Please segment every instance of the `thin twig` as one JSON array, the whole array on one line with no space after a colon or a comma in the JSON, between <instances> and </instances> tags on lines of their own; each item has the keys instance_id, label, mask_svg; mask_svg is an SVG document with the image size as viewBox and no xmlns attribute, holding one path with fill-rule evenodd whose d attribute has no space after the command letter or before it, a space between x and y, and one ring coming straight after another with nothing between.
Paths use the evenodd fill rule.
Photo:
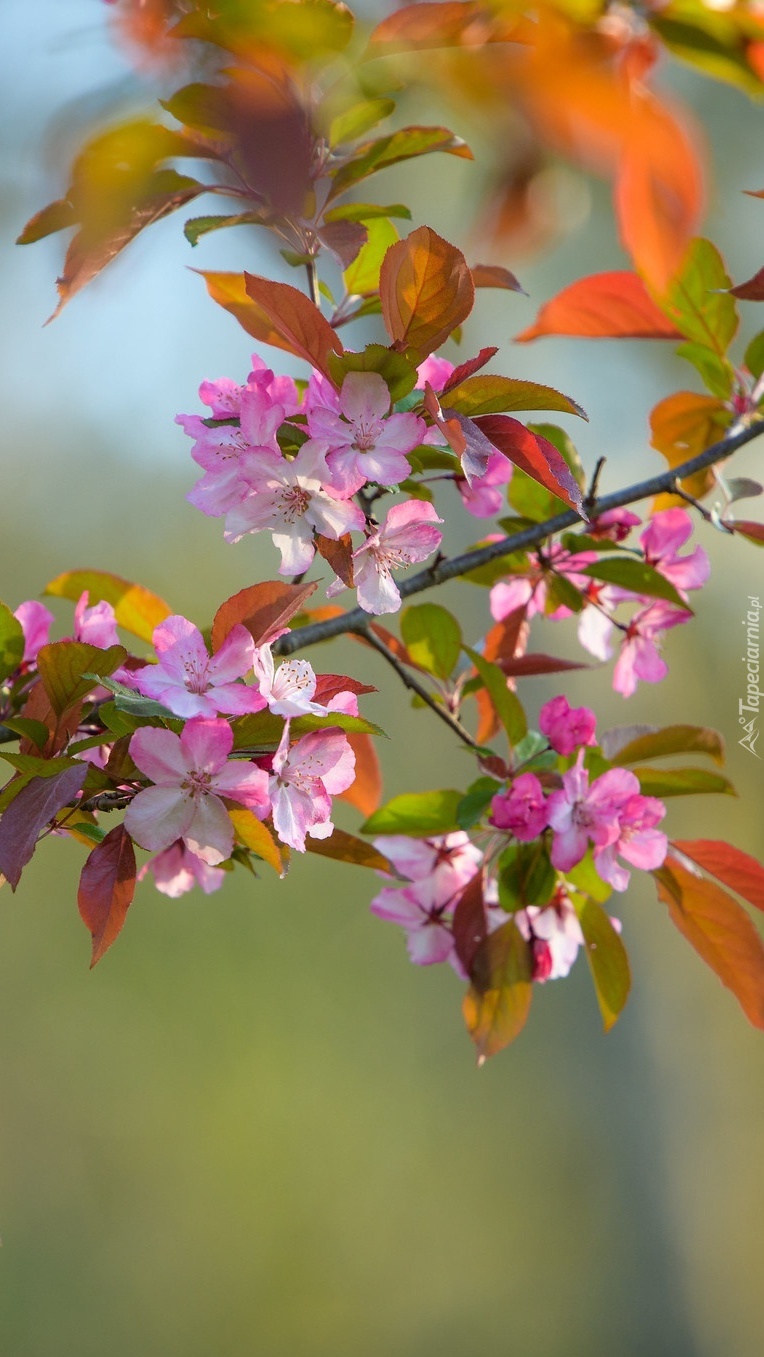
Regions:
<instances>
[{"instance_id":1,"label":"thin twig","mask_svg":"<svg viewBox=\"0 0 764 1357\"><path fill-rule=\"evenodd\" d=\"M376 635L368 625L354 628L354 634L358 635L380 654L394 670L406 687L419 696L432 711L467 745L472 749L480 748L478 743L452 714L435 700L425 687L402 665L395 655Z\"/></svg>"},{"instance_id":2,"label":"thin twig","mask_svg":"<svg viewBox=\"0 0 764 1357\"><path fill-rule=\"evenodd\" d=\"M548 520L453 558L439 560L433 565L402 581L398 588L402 597L407 597L440 585L451 579L462 576L503 556L535 547L549 537L581 523L581 517L575 510L569 510ZM661 493L675 491L679 481L724 460L764 431L764 417L737 428L723 439L681 465L601 498L588 510L592 519L606 512ZM360 607L339 616L296 629L276 642L273 648L276 654L283 656L339 635L357 632L368 624L368 614Z\"/></svg>"},{"instance_id":3,"label":"thin twig","mask_svg":"<svg viewBox=\"0 0 764 1357\"><path fill-rule=\"evenodd\" d=\"M305 265L308 279L309 294L315 306L320 310L320 294L315 260L312 258L307 261Z\"/></svg>"}]
</instances>

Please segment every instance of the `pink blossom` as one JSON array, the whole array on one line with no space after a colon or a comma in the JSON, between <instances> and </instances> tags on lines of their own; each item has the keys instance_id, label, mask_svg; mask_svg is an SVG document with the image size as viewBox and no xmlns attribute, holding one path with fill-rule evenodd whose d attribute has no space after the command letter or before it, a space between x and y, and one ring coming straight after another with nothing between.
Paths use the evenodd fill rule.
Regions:
<instances>
[{"instance_id":1,"label":"pink blossom","mask_svg":"<svg viewBox=\"0 0 764 1357\"><path fill-rule=\"evenodd\" d=\"M151 851L166 850L179 839L208 865L216 865L229 857L233 847L233 826L221 796L240 802L264 818L268 810L268 775L248 761L228 762L233 745L233 731L225 720L195 717L185 725L180 737L170 730L142 727L131 737L129 750L135 764L155 785L140 791L127 808L124 822L129 833L139 845Z\"/></svg>"},{"instance_id":2,"label":"pink blossom","mask_svg":"<svg viewBox=\"0 0 764 1357\"><path fill-rule=\"evenodd\" d=\"M284 418L284 407L274 402L262 386L242 390L240 401L240 423L209 428L195 417L177 416L177 422L182 423L187 433L197 439L191 455L206 472L187 495L190 502L204 513L213 516L221 516L238 504L250 491L246 470L248 457L261 453L277 458L281 456L276 434Z\"/></svg>"},{"instance_id":3,"label":"pink blossom","mask_svg":"<svg viewBox=\"0 0 764 1357\"><path fill-rule=\"evenodd\" d=\"M49 642L50 629L55 619L50 610L36 600L21 602L14 614L22 628L25 645L22 663L32 664L36 661L39 650Z\"/></svg>"},{"instance_id":4,"label":"pink blossom","mask_svg":"<svg viewBox=\"0 0 764 1357\"><path fill-rule=\"evenodd\" d=\"M580 574L581 569L597 560L595 552L583 552L572 554L559 543L554 543L545 552L543 558L535 553L530 553L528 559L528 570L526 574L512 576L496 584L490 591L490 610L495 621L501 621L512 612L522 607L526 608L528 618L545 611L547 596L547 581L551 576L550 568L567 579L583 592L591 582L589 578ZM554 621L570 616L570 609L562 605L549 614Z\"/></svg>"},{"instance_id":5,"label":"pink blossom","mask_svg":"<svg viewBox=\"0 0 764 1357\"><path fill-rule=\"evenodd\" d=\"M436 392L440 391L455 371L454 366L449 360L430 354L417 368L417 382L416 389L423 391L428 381Z\"/></svg>"},{"instance_id":6,"label":"pink blossom","mask_svg":"<svg viewBox=\"0 0 764 1357\"><path fill-rule=\"evenodd\" d=\"M269 530L273 535L274 544L281 553L280 573L289 575L302 573L309 568L315 553L313 530L336 541L349 530L361 530L366 523L361 509L354 504L338 498L332 489L332 478L326 462L327 444L309 439L291 461L268 452L254 452L247 457L246 474L249 490L247 497L227 513L225 537L228 542L238 541L245 533Z\"/></svg>"},{"instance_id":7,"label":"pink blossom","mask_svg":"<svg viewBox=\"0 0 764 1357\"><path fill-rule=\"evenodd\" d=\"M515 913L514 917L521 934L532 944L533 962L533 981L540 982L567 976L584 941L577 915L564 889L560 887L549 906L542 908L531 906Z\"/></svg>"},{"instance_id":8,"label":"pink blossom","mask_svg":"<svg viewBox=\"0 0 764 1357\"><path fill-rule=\"evenodd\" d=\"M406 455L422 442L426 429L424 421L412 413L390 413L390 392L381 375L374 372L350 372L345 376L339 396L339 412L314 405L308 412L308 426L311 436L326 443L329 449L327 459L334 487L344 496L352 495L369 480L384 485L397 485L412 473Z\"/></svg>"},{"instance_id":9,"label":"pink blossom","mask_svg":"<svg viewBox=\"0 0 764 1357\"><path fill-rule=\"evenodd\" d=\"M74 616L74 639L104 649L120 644L117 632L115 612L112 605L103 600L92 607L88 607L89 593L86 589L80 597L75 607Z\"/></svg>"},{"instance_id":10,"label":"pink blossom","mask_svg":"<svg viewBox=\"0 0 764 1357\"><path fill-rule=\"evenodd\" d=\"M464 886L475 875L484 855L463 831L456 831L449 834L426 839L414 839L403 835L381 836L374 840L374 845L394 866L402 876L414 882L430 877L446 895L451 895L455 888Z\"/></svg>"},{"instance_id":11,"label":"pink blossom","mask_svg":"<svg viewBox=\"0 0 764 1357\"><path fill-rule=\"evenodd\" d=\"M625 507L606 511L590 521L586 528L586 535L593 538L610 540L617 543L624 541L629 535L632 529L642 523L640 517Z\"/></svg>"},{"instance_id":12,"label":"pink blossom","mask_svg":"<svg viewBox=\"0 0 764 1357\"><path fill-rule=\"evenodd\" d=\"M422 501L411 500L391 506L384 524L368 534L365 544L354 553L355 576L358 604L366 611L375 615L397 611L401 602L400 593L392 578L392 571L424 560L441 545L442 535L433 524L442 522L432 505ZM337 584L333 582L326 594L340 592Z\"/></svg>"},{"instance_id":13,"label":"pink blossom","mask_svg":"<svg viewBox=\"0 0 764 1357\"><path fill-rule=\"evenodd\" d=\"M272 713L288 718L310 713L325 715L331 708L313 701L317 684L315 672L309 662L300 658L291 658L280 664L276 671L270 644L256 648L254 655L254 670L260 692Z\"/></svg>"},{"instance_id":14,"label":"pink blossom","mask_svg":"<svg viewBox=\"0 0 764 1357\"><path fill-rule=\"evenodd\" d=\"M509 789L498 794L491 801L490 823L501 829L509 831L521 842L528 842L538 837L547 826L547 806L541 784L533 773L522 773L514 779Z\"/></svg>"},{"instance_id":15,"label":"pink blossom","mask_svg":"<svg viewBox=\"0 0 764 1357\"><path fill-rule=\"evenodd\" d=\"M456 477L456 485L464 506L473 516L481 518L492 517L499 513L504 503L504 495L501 488L510 482L512 475L512 464L504 454L497 451L489 455L486 471L481 477L473 478L471 483L463 476Z\"/></svg>"},{"instance_id":16,"label":"pink blossom","mask_svg":"<svg viewBox=\"0 0 764 1357\"><path fill-rule=\"evenodd\" d=\"M210 865L188 849L181 839L168 848L144 864L138 873L138 881L143 880L149 872L153 875L156 889L171 898L178 898L198 884L206 895L220 889L227 874L222 868Z\"/></svg>"},{"instance_id":17,"label":"pink blossom","mask_svg":"<svg viewBox=\"0 0 764 1357\"><path fill-rule=\"evenodd\" d=\"M596 779L590 788L588 771L583 766L584 752L581 748L575 765L563 775L563 789L551 793L547 800L548 823L555 833L550 861L555 868L564 872L573 868L584 857L590 840L595 846L595 850L604 848L617 839L619 831L619 814L629 798L639 793L639 780L630 771L619 768L609 770Z\"/></svg>"},{"instance_id":18,"label":"pink blossom","mask_svg":"<svg viewBox=\"0 0 764 1357\"><path fill-rule=\"evenodd\" d=\"M638 680L649 682L659 682L667 675L668 667L659 654L660 635L663 631L689 621L692 614L664 600L657 600L638 613L630 620L613 673L613 687L625 697L631 696L636 689Z\"/></svg>"},{"instance_id":19,"label":"pink blossom","mask_svg":"<svg viewBox=\"0 0 764 1357\"><path fill-rule=\"evenodd\" d=\"M681 592L699 588L707 581L710 573L709 557L703 547L698 544L694 551L684 556L679 555L680 549L692 534L693 524L689 514L681 508L671 508L655 514L640 538L641 545L647 562L657 570Z\"/></svg>"},{"instance_id":20,"label":"pink blossom","mask_svg":"<svg viewBox=\"0 0 764 1357\"><path fill-rule=\"evenodd\" d=\"M619 855L638 868L649 871L661 866L665 858L668 846L667 836L655 827L665 815L666 809L663 803L657 798L635 794L629 798L619 812L618 823L618 838L603 848L595 851L595 866L600 876L619 891L626 890L631 874L616 861Z\"/></svg>"},{"instance_id":21,"label":"pink blossom","mask_svg":"<svg viewBox=\"0 0 764 1357\"><path fill-rule=\"evenodd\" d=\"M565 757L581 746L595 744L596 717L593 711L585 707L571 709L566 698L562 694L543 705L539 714L539 730L546 736L554 750Z\"/></svg>"},{"instance_id":22,"label":"pink blossom","mask_svg":"<svg viewBox=\"0 0 764 1357\"><path fill-rule=\"evenodd\" d=\"M431 877L426 877L403 889L385 888L371 902L370 909L378 918L401 925L406 931L407 949L413 964L428 965L451 960L454 950L454 940L451 928L451 914L454 904L454 897L463 888L458 884L451 893L444 895L442 884Z\"/></svg>"},{"instance_id":23,"label":"pink blossom","mask_svg":"<svg viewBox=\"0 0 764 1357\"><path fill-rule=\"evenodd\" d=\"M279 746L273 758L269 789L274 827L280 840L298 851L305 851L305 834L318 838L329 837L333 831L331 797L347 789L355 778L355 755L344 733L336 727L309 733L290 748L290 723L287 719Z\"/></svg>"},{"instance_id":24,"label":"pink blossom","mask_svg":"<svg viewBox=\"0 0 764 1357\"><path fill-rule=\"evenodd\" d=\"M219 712L237 715L261 710L266 706L265 698L255 689L237 681L252 669L255 651L254 641L249 631L241 623L234 626L217 652L210 657L200 631L183 616L173 615L164 620L153 632L153 641L159 662L132 673L131 682L145 696L161 702L180 717L213 716Z\"/></svg>"}]
</instances>

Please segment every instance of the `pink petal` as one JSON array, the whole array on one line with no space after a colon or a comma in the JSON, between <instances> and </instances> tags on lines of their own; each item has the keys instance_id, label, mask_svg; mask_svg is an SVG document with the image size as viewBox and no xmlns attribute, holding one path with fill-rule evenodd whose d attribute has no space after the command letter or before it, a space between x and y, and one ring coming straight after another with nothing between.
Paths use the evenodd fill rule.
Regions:
<instances>
[{"instance_id":1,"label":"pink petal","mask_svg":"<svg viewBox=\"0 0 764 1357\"><path fill-rule=\"evenodd\" d=\"M151 851L165 850L178 839L183 837L194 816L194 803L192 798L182 793L179 789L166 786L154 786L141 790L126 809L124 823L129 834L141 846ZM152 730L153 734L164 733Z\"/></svg>"},{"instance_id":2,"label":"pink petal","mask_svg":"<svg viewBox=\"0 0 764 1357\"><path fill-rule=\"evenodd\" d=\"M197 797L192 803L194 812L191 820L183 835L190 849L206 863L213 866L230 857L234 840L233 824L221 800L215 795L208 794Z\"/></svg>"},{"instance_id":3,"label":"pink petal","mask_svg":"<svg viewBox=\"0 0 764 1357\"><path fill-rule=\"evenodd\" d=\"M229 724L221 719L209 719L197 717L186 723L180 738L181 745L191 767L200 772L219 773L224 766L233 746L233 733Z\"/></svg>"},{"instance_id":4,"label":"pink petal","mask_svg":"<svg viewBox=\"0 0 764 1357\"><path fill-rule=\"evenodd\" d=\"M172 731L150 727L142 727L133 734L129 746L130 756L143 773L159 786L178 788L195 765L182 745L180 737Z\"/></svg>"}]
</instances>

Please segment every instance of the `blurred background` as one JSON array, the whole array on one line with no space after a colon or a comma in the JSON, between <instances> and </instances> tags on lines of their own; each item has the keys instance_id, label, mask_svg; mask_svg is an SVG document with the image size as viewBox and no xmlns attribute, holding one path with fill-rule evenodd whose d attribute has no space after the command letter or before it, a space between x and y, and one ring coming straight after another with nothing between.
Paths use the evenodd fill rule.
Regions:
<instances>
[{"instance_id":1,"label":"blurred background","mask_svg":"<svg viewBox=\"0 0 764 1357\"><path fill-rule=\"evenodd\" d=\"M634 993L618 1026L604 1038L584 961L565 983L538 988L529 1025L519 1042L478 1072L460 1014L461 986L448 968L413 969L399 932L368 914L374 878L321 860L297 861L285 883L237 875L218 896L169 900L141 886L118 946L89 974L90 941L75 908L82 849L73 843L38 852L17 893L0 896L0 1350L12 1357L412 1357L468 1357L487 1349L530 1357L760 1357L762 1333L764 1045L723 988L675 933L647 883L616 899L635 973ZM223 232L190 249L176 217L151 229L50 325L63 237L19 250L12 243L28 216L64 189L67 157L103 111L128 113L150 99L107 38L107 8L95 0L4 0L0 79L0 377L4 389L0 515L1 595L13 608L62 570L92 565L141 581L200 624L236 589L276 574L277 556L262 536L226 548L217 521L202 518L183 500L196 475L174 414L196 410L203 377L245 377L252 344L187 267L272 269L256 234ZM556 384L585 405L591 424L564 419L589 469L606 454L605 491L660 468L650 446L646 412L664 393L695 384L691 371L658 344L551 341L513 348L510 341L551 294L580 274L623 264L604 187L562 171L553 182L569 229L545 258L490 258L516 270L531 297L482 293L462 351L500 342L499 370ZM762 591L762 557L753 546L701 529L714 569L695 624L668 634L669 680L623 703L604 668L565 681L570 702L590 701L607 725L678 720L718 727L728 740L728 771L741 794L670 804L671 834L725 838L760 853L762 765L737 745L742 674L740 628L749 595ZM738 280L761 267L761 206L739 191L764 187L759 109L731 90L673 69L668 77L703 122L715 161L708 226ZM382 749L387 793L464 782L463 756L359 646L312 653L316 668L350 672L385 689L364 710L395 735ZM480 166L437 156L388 174L383 191L446 236L463 243ZM445 597L476 637L487 623L486 595L460 583ZM537 648L575 654L575 639L542 622ZM520 692L532 716L559 687L532 679ZM476 522L454 513L451 550L480 535ZM763 448L755 443L737 459L736 474L759 475ZM340 822L354 830L358 817L344 806ZM64 634L71 607L55 604Z\"/></svg>"}]
</instances>

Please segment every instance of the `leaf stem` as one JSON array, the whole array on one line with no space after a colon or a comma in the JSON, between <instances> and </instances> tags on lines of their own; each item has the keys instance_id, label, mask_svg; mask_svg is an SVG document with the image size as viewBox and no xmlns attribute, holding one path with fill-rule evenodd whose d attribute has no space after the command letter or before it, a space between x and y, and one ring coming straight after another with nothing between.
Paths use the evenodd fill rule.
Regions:
<instances>
[{"instance_id":1,"label":"leaf stem","mask_svg":"<svg viewBox=\"0 0 764 1357\"><path fill-rule=\"evenodd\" d=\"M380 654L394 670L405 686L413 692L471 749L481 748L477 742L462 725L453 714L435 700L425 687L404 667L395 655L373 631L368 624L353 627L353 634L359 636Z\"/></svg>"}]
</instances>

